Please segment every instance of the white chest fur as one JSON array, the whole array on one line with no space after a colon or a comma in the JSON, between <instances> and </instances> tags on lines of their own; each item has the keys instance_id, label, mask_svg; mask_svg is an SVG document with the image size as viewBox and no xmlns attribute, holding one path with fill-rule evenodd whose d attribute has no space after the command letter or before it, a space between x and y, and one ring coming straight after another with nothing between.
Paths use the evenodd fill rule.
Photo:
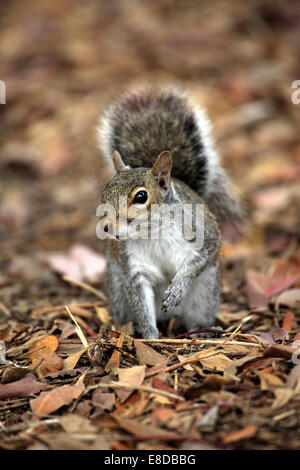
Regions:
<instances>
[{"instance_id":1,"label":"white chest fur","mask_svg":"<svg viewBox=\"0 0 300 470\"><path fill-rule=\"evenodd\" d=\"M133 272L144 274L154 287L163 284L168 284L183 265L188 265L193 259L197 253L188 241L184 240L181 233L174 227L164 239L156 240L129 240L127 243L127 251Z\"/></svg>"}]
</instances>

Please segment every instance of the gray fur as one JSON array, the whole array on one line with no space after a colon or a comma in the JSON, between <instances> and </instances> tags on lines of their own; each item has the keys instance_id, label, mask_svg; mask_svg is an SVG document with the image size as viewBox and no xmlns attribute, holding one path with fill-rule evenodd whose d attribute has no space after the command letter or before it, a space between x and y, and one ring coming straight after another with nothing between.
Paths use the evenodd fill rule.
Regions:
<instances>
[{"instance_id":1,"label":"gray fur","mask_svg":"<svg viewBox=\"0 0 300 470\"><path fill-rule=\"evenodd\" d=\"M182 223L174 218L172 226L165 240L124 240L108 244L107 259L106 289L112 314L120 324L133 321L137 331L145 338L158 338L157 320L168 320L174 314L178 314L186 331L212 326L219 305L220 287L220 270L218 257L220 241L217 219L220 224L239 222L241 213L239 204L231 193L229 178L221 165L210 134L210 123L204 111L191 104L185 95L173 89L156 91L141 89L126 93L109 108L101 122L99 133L101 147L106 158L110 161L114 152L118 151L128 168L118 172L114 179L103 190L103 201L111 203L116 208L119 195L129 196L136 187L146 187L152 198L157 204L205 204L204 243L202 248L196 248L182 236ZM164 193L150 170L157 156L166 150L170 151L173 162L170 185ZM115 156L115 164L121 161Z\"/></svg>"}]
</instances>

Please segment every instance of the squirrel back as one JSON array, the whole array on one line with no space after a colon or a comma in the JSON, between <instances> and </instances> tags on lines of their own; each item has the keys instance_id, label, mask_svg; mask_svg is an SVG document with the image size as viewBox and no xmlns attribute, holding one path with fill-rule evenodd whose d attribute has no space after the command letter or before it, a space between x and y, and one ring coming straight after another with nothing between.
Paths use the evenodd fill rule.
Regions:
<instances>
[{"instance_id":1,"label":"squirrel back","mask_svg":"<svg viewBox=\"0 0 300 470\"><path fill-rule=\"evenodd\" d=\"M231 191L229 178L220 163L219 157L214 147L210 132L211 126L204 110L191 103L186 95L173 88L169 89L150 89L142 88L129 91L120 96L118 100L109 107L101 121L99 132L100 146L107 160L111 163L111 157L116 150L120 153L125 164L133 168L140 167L151 168L157 156L163 151L167 150L171 153L173 162L172 175L187 184L205 200L211 210L216 216L220 225L228 224L238 226L241 219L241 209L238 201Z\"/></svg>"}]
</instances>

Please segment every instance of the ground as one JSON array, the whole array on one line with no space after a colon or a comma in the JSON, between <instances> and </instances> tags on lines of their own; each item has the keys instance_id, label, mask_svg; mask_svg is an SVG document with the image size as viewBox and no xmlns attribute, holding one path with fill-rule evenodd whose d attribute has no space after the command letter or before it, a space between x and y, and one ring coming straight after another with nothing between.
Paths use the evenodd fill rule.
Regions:
<instances>
[{"instance_id":1,"label":"ground","mask_svg":"<svg viewBox=\"0 0 300 470\"><path fill-rule=\"evenodd\" d=\"M176 1L140 2L136 0L106 2L70 0L46 2L12 0L0 4L1 79L6 83L6 104L1 104L0 196L0 449L296 449L300 447L300 368L297 353L300 337L300 259L299 248L300 104L293 82L299 78L300 5L293 2ZM104 264L103 244L96 236L96 208L100 201L101 186L110 176L102 163L95 132L99 114L107 102L126 86L145 83L181 84L206 108L213 122L217 148L235 184L246 211L245 232L235 244L224 237L222 248L222 301L216 324L224 332L212 338L177 338L176 318L155 342L134 338L131 324L122 329L110 319L102 284Z\"/></svg>"}]
</instances>

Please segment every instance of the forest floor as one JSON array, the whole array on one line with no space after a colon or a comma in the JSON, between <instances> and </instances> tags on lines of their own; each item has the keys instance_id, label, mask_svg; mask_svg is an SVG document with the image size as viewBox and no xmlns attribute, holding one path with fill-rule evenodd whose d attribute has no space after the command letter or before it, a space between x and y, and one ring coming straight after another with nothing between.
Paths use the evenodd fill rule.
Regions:
<instances>
[{"instance_id":1,"label":"forest floor","mask_svg":"<svg viewBox=\"0 0 300 470\"><path fill-rule=\"evenodd\" d=\"M299 58L300 24L300 3L257 1L249 2L215 1L172 2L165 0L149 2L95 1L19 2L15 0L0 4L0 32L1 78L7 85L6 105L0 105L1 132L0 169L0 449L300 449L300 367L297 354L300 347L300 187L300 144L299 139L300 105L292 102L292 82L300 78ZM96 208L100 201L101 186L110 176L101 163L95 131L99 114L105 103L124 87L138 83L177 83L189 91L207 110L214 124L214 136L224 164L235 182L247 214L245 232L237 243L222 242L222 300L216 323L224 332L212 338L175 337L179 334L175 317L157 341L135 338L130 323L121 328L111 320L102 285L104 265L103 243L96 238Z\"/></svg>"}]
</instances>

